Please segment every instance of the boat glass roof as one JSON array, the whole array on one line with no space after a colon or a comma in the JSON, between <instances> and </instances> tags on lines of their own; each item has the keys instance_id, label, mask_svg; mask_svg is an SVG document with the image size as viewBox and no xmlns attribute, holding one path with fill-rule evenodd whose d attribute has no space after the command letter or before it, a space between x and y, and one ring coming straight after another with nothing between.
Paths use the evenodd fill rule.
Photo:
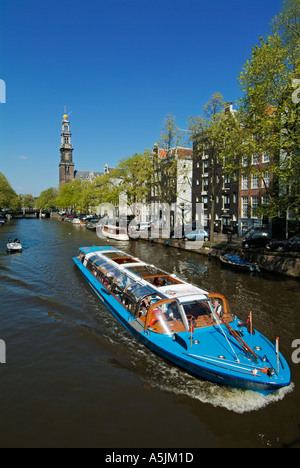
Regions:
<instances>
[{"instance_id":1,"label":"boat glass roof","mask_svg":"<svg viewBox=\"0 0 300 468\"><path fill-rule=\"evenodd\" d=\"M127 288L127 294L134 299L135 302L139 302L139 300L146 296L153 295L157 295L157 291L152 288L149 286L142 285L138 283L135 283Z\"/></svg>"},{"instance_id":2,"label":"boat glass roof","mask_svg":"<svg viewBox=\"0 0 300 468\"><path fill-rule=\"evenodd\" d=\"M115 251L111 252L103 252L102 255L108 257L108 258L112 258L131 257L131 256L123 252L119 251Z\"/></svg>"},{"instance_id":3,"label":"boat glass roof","mask_svg":"<svg viewBox=\"0 0 300 468\"><path fill-rule=\"evenodd\" d=\"M167 274L163 271L153 266L149 265L134 265L126 268L136 275L141 277L142 278L152 276L156 276L165 275Z\"/></svg>"},{"instance_id":4,"label":"boat glass roof","mask_svg":"<svg viewBox=\"0 0 300 468\"><path fill-rule=\"evenodd\" d=\"M115 284L120 287L120 288L124 290L134 283L136 283L136 280L131 278L128 276L124 274L125 275L120 276L115 280Z\"/></svg>"}]
</instances>

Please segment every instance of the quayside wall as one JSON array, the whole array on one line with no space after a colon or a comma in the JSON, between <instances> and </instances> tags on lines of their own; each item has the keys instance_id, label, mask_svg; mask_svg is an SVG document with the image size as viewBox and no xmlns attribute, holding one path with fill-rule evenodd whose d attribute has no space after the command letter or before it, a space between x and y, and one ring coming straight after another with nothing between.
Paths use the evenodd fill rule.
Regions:
<instances>
[{"instance_id":1,"label":"quayside wall","mask_svg":"<svg viewBox=\"0 0 300 468\"><path fill-rule=\"evenodd\" d=\"M296 253L270 253L263 250L250 250L248 251L242 250L244 260L255 263L257 263L261 270L284 275L293 278L300 279L300 255ZM169 239L169 240L158 238L160 239L143 239L147 241L166 245L168 247L178 248L191 251L195 253L217 258L224 253L230 253L241 254L241 246L234 244L228 244L224 243L211 245L208 243L199 249L194 249L193 242L187 241L180 239Z\"/></svg>"}]
</instances>

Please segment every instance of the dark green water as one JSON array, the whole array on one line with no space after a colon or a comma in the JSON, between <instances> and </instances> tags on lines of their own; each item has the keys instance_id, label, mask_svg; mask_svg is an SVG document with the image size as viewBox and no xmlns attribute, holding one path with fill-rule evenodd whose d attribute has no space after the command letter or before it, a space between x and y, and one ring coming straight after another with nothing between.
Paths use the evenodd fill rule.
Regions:
<instances>
[{"instance_id":1,"label":"dark green water","mask_svg":"<svg viewBox=\"0 0 300 468\"><path fill-rule=\"evenodd\" d=\"M121 327L91 291L71 261L80 246L109 243L98 239L94 232L55 220L27 220L9 221L0 231L0 339L6 343L6 364L0 364L0 447L13 447L188 448L219 447L269 447L300 446L300 364L292 363L293 341L300 338L300 282L277 276L252 277L225 269L216 262L194 254L144 242L110 243L166 270L209 290L226 294L233 312L244 319L253 310L255 326L273 342L279 335L281 350L291 366L293 384L287 389L266 398L256 393L221 387L193 378L147 350ZM24 247L23 254L7 255L5 249L7 238L18 236Z\"/></svg>"}]
</instances>

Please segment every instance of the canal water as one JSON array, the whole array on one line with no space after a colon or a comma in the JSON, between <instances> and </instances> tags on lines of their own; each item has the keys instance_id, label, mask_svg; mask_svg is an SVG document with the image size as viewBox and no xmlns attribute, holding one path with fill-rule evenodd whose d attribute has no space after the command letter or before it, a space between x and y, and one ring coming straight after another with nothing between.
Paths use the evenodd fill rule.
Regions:
<instances>
[{"instance_id":1,"label":"canal water","mask_svg":"<svg viewBox=\"0 0 300 468\"><path fill-rule=\"evenodd\" d=\"M293 342L300 338L300 290L298 281L279 276L266 275L254 276L225 269L216 261L193 253L138 241L123 243L100 241L94 232L52 219L26 219L8 221L0 231L0 339L6 343L6 363L0 364L0 447L6 447L186 448L223 447L300 447L300 364L293 363ZM290 387L267 397L252 392L223 387L197 379L176 368L144 347L123 329L91 291L71 260L80 246L99 245L114 245L138 257L211 291L224 293L227 297L233 312L243 319L247 318L249 311L253 312L255 326L273 342L279 335L281 349L292 369L292 383ZM19 237L25 250L20 254L7 254L5 248L8 237Z\"/></svg>"}]
</instances>

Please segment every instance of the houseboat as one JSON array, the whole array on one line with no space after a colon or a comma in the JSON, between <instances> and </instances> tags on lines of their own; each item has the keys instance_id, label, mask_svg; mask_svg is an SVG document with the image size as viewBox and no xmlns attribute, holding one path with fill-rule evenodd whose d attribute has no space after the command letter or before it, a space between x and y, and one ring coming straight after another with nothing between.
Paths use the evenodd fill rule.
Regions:
<instances>
[{"instance_id":1,"label":"houseboat","mask_svg":"<svg viewBox=\"0 0 300 468\"><path fill-rule=\"evenodd\" d=\"M246 323L232 315L226 298L221 294L209 292L186 282L174 275L139 260L114 247L102 246L80 248L77 256L73 260L94 292L125 329L146 346L172 363L200 378L220 384L256 391L266 395L290 384L291 376L289 366L279 350L279 341L274 345L264 336L253 328L252 320Z\"/></svg>"}]
</instances>

